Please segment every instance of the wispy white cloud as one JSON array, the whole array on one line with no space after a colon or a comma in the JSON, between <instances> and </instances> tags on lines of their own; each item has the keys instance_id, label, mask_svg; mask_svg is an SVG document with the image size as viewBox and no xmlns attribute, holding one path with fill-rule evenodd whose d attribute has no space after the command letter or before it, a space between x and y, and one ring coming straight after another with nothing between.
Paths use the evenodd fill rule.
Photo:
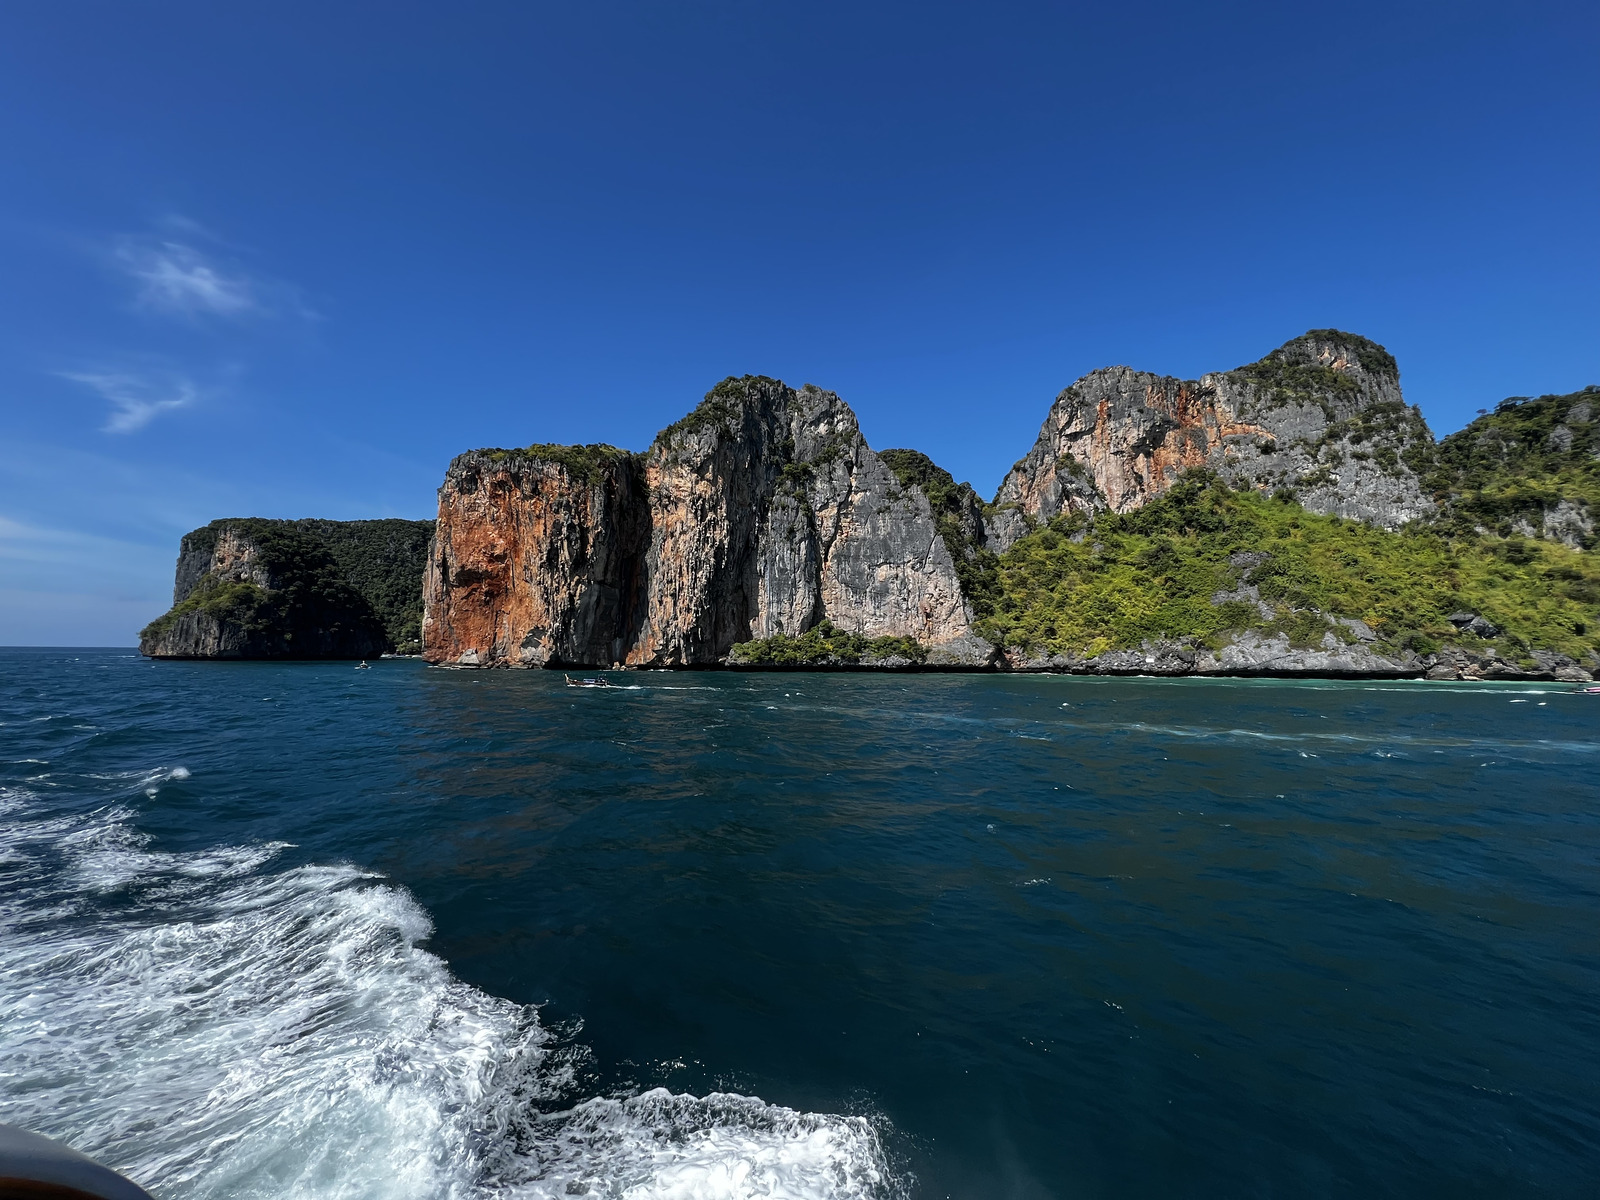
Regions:
<instances>
[{"instance_id":1,"label":"wispy white cloud","mask_svg":"<svg viewBox=\"0 0 1600 1200\"><path fill-rule=\"evenodd\" d=\"M282 281L249 272L235 261L227 261L222 241L193 221L177 216L166 218L162 235L127 235L115 241L112 260L135 283L138 306L153 312L192 319L214 317L237 320L289 316L312 319L316 314L304 303L297 288ZM210 249L201 247L206 241L214 244Z\"/></svg>"},{"instance_id":2,"label":"wispy white cloud","mask_svg":"<svg viewBox=\"0 0 1600 1200\"><path fill-rule=\"evenodd\" d=\"M191 380L181 374L165 373L159 376L141 375L128 372L60 372L62 377L90 387L110 403L112 410L102 430L111 433L132 433L143 428L160 415L192 404L199 396L199 390Z\"/></svg>"},{"instance_id":3,"label":"wispy white cloud","mask_svg":"<svg viewBox=\"0 0 1600 1200\"><path fill-rule=\"evenodd\" d=\"M252 281L243 274L231 274L215 265L194 247L175 241L136 241L128 238L117 247L117 262L139 283L138 302L154 310L187 316L208 315L235 317L266 311Z\"/></svg>"}]
</instances>

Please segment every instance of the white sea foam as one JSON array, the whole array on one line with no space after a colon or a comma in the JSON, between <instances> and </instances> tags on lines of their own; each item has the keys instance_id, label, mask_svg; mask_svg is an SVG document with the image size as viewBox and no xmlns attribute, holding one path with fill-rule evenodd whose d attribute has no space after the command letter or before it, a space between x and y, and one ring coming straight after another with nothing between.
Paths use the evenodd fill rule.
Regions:
<instances>
[{"instance_id":1,"label":"white sea foam","mask_svg":"<svg viewBox=\"0 0 1600 1200\"><path fill-rule=\"evenodd\" d=\"M802 1198L879 1196L891 1189L878 1136L868 1119L805 1114L740 1095L715 1093L700 1099L657 1089L626 1099L595 1098L566 1111L543 1116L522 1113L510 1124L509 1155L484 1172L514 1197L551 1198L582 1195L693 1200L733 1200L747 1197Z\"/></svg>"},{"instance_id":2,"label":"white sea foam","mask_svg":"<svg viewBox=\"0 0 1600 1200\"><path fill-rule=\"evenodd\" d=\"M0 842L8 851L0 881L0 1110L7 1121L55 1135L127 1172L169 1200L205 1197L408 1198L529 1197L871 1197L898 1192L873 1124L864 1118L805 1114L737 1095L681 1096L662 1091L569 1104L573 1073L532 1009L481 993L453 978L441 960L417 946L432 932L428 916L406 892L350 865L281 867L282 843L178 855L155 850L120 806L83 816L52 815L26 792L0 788Z\"/></svg>"}]
</instances>

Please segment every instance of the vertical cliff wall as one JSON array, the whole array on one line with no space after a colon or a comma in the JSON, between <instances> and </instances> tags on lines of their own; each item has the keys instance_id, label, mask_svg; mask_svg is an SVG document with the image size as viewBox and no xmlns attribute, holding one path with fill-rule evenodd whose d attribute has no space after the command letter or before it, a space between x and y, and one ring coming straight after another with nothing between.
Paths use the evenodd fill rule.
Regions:
<instances>
[{"instance_id":1,"label":"vertical cliff wall","mask_svg":"<svg viewBox=\"0 0 1600 1200\"><path fill-rule=\"evenodd\" d=\"M522 451L477 451L458 456L450 465L442 488L435 540L424 575L423 653L432 662L470 660L526 666L553 664L609 664L626 654L638 621L641 556L649 535L641 468L634 455L609 447L535 447Z\"/></svg>"},{"instance_id":2,"label":"vertical cliff wall","mask_svg":"<svg viewBox=\"0 0 1600 1200\"><path fill-rule=\"evenodd\" d=\"M1415 450L1431 448L1433 439L1418 411L1403 402L1395 360L1378 345L1353 335L1327 330L1309 332L1249 366L1188 381L1117 367L1098 369L1059 394L1030 453L1015 465L1002 483L989 524L996 549L1006 549L1029 527L1063 512L1131 511L1165 492L1188 468L1202 466L1215 470L1234 485L1289 492L1310 511L1337 514L1392 529L1435 511L1418 478Z\"/></svg>"},{"instance_id":3,"label":"vertical cliff wall","mask_svg":"<svg viewBox=\"0 0 1600 1200\"><path fill-rule=\"evenodd\" d=\"M690 415L662 432L641 457L605 448L534 447L516 452L473 452L453 462L440 493L438 532L425 586L424 654L432 661L516 665L694 666L721 662L740 641L809 630L823 620L868 637L911 637L928 647L930 663L982 665L993 650L974 634L954 566L922 491L902 487L866 443L849 408L832 392L748 376L720 383Z\"/></svg>"}]
</instances>

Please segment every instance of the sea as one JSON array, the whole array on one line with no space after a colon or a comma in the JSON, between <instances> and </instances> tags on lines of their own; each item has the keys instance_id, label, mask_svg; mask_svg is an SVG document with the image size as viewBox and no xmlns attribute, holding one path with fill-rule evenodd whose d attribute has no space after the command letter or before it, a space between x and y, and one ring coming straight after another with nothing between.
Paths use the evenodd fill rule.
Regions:
<instances>
[{"instance_id":1,"label":"sea","mask_svg":"<svg viewBox=\"0 0 1600 1200\"><path fill-rule=\"evenodd\" d=\"M131 1176L161 1200L478 1198L1594 1197L1600 1190L1600 700L1562 685L734 672L614 673L611 688L568 688L561 672L448 670L397 659L370 664L151 662L123 649L0 650L0 1120L59 1138Z\"/></svg>"}]
</instances>

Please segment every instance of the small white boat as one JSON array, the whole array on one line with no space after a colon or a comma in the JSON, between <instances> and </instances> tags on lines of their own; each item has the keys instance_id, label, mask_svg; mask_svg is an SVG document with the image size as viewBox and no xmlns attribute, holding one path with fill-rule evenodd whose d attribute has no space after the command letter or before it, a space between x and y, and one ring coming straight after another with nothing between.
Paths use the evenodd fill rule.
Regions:
<instances>
[{"instance_id":1,"label":"small white boat","mask_svg":"<svg viewBox=\"0 0 1600 1200\"><path fill-rule=\"evenodd\" d=\"M565 675L566 686L574 687L597 688L608 688L612 686L608 681L602 678L584 678L574 679L569 675Z\"/></svg>"},{"instance_id":2,"label":"small white boat","mask_svg":"<svg viewBox=\"0 0 1600 1200\"><path fill-rule=\"evenodd\" d=\"M364 669L371 669L369 664L364 660L362 660L355 669L359 670Z\"/></svg>"}]
</instances>

